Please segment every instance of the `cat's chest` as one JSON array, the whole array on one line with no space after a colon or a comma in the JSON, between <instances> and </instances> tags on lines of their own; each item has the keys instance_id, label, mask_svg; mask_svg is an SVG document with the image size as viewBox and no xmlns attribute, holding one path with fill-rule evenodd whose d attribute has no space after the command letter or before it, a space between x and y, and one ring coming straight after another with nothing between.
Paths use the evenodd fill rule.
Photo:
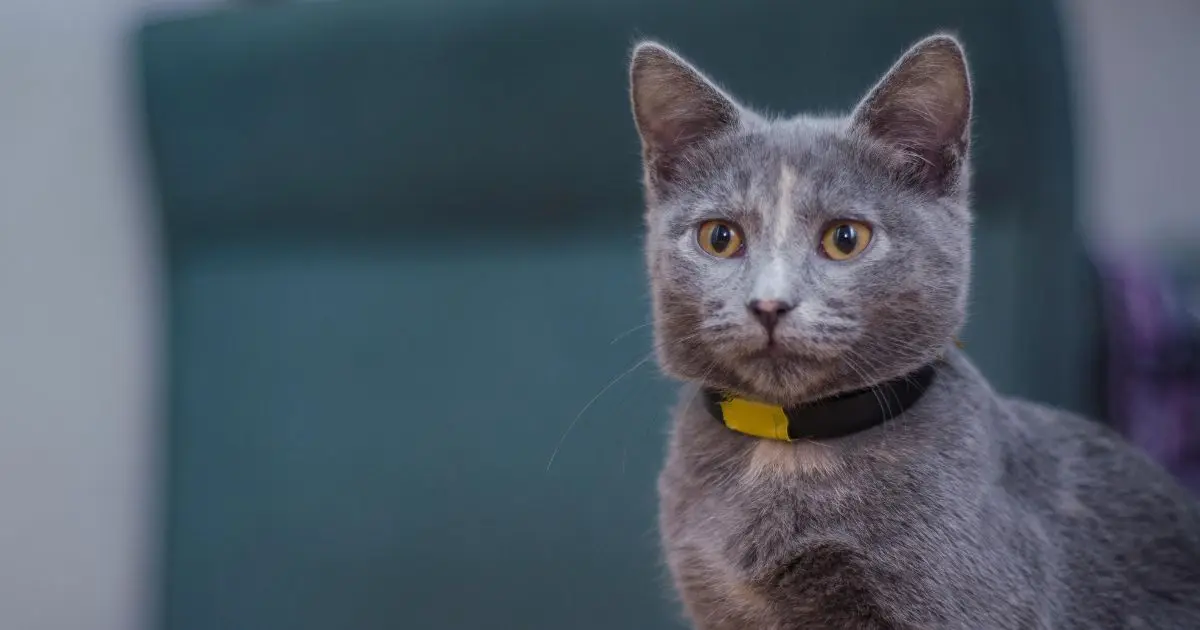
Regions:
<instances>
[{"instance_id":1,"label":"cat's chest","mask_svg":"<svg viewBox=\"0 0 1200 630\"><path fill-rule=\"evenodd\" d=\"M704 616L722 616L732 623L727 627L799 628L897 628L906 626L890 605L906 587L905 576L897 574L867 549L848 539L831 537L789 545L787 552L773 556L766 548L726 541L726 554L712 553L713 549L689 548L678 549L671 563L683 573L680 586L693 601L711 603Z\"/></svg>"},{"instance_id":2,"label":"cat's chest","mask_svg":"<svg viewBox=\"0 0 1200 630\"><path fill-rule=\"evenodd\" d=\"M719 557L746 580L761 582L767 580L770 574L799 556L827 549L833 541L837 548L846 551L864 549L873 535L866 512L871 509L859 487L864 484L854 478L816 475L790 467L764 465L752 456L744 459L740 467L722 472L725 484L690 471L666 470L660 480L660 493L663 524L667 542L682 541L686 546L703 548L709 557ZM859 556L845 555L846 560L862 561Z\"/></svg>"},{"instance_id":3,"label":"cat's chest","mask_svg":"<svg viewBox=\"0 0 1200 630\"><path fill-rule=\"evenodd\" d=\"M758 484L731 493L695 488L663 488L664 541L670 564L685 595L696 602L710 602L720 614L737 616L743 627L831 627L844 628L905 627L894 612L895 602L923 598L917 581L896 564L900 549L905 543L903 534L881 545L862 495L848 484L831 481L819 486L774 483L761 478Z\"/></svg>"}]
</instances>

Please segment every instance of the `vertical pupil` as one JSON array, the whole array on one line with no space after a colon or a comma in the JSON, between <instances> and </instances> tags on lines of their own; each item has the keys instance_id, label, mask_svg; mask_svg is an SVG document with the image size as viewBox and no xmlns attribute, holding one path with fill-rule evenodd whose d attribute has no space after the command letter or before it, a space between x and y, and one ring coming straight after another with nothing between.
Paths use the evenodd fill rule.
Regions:
<instances>
[{"instance_id":1,"label":"vertical pupil","mask_svg":"<svg viewBox=\"0 0 1200 630\"><path fill-rule=\"evenodd\" d=\"M719 224L712 229L710 239L710 243L715 252L723 252L729 245L732 239L732 234L730 229L727 225Z\"/></svg>"},{"instance_id":2,"label":"vertical pupil","mask_svg":"<svg viewBox=\"0 0 1200 630\"><path fill-rule=\"evenodd\" d=\"M855 250L857 243L857 233L853 226L844 224L835 229L834 244L837 249L844 254L851 254Z\"/></svg>"}]
</instances>

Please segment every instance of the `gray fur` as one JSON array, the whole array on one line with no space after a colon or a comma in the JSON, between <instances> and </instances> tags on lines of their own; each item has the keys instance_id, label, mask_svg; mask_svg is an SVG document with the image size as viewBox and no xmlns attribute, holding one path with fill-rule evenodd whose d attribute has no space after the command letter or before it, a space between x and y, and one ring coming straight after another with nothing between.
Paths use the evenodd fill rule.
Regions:
<instances>
[{"instance_id":1,"label":"gray fur","mask_svg":"<svg viewBox=\"0 0 1200 630\"><path fill-rule=\"evenodd\" d=\"M884 628L1200 628L1200 513L1190 497L1161 470L1102 426L1073 414L998 395L951 342L964 321L970 263L969 164L970 81L959 42L937 35L916 44L846 118L767 119L739 105L682 59L657 43L640 44L632 61L632 97L646 165L647 245L659 363L665 372L686 382L675 417L667 462L659 480L660 526L668 564L690 620L701 629ZM709 416L695 396L701 384L786 406L887 381L932 361L938 367L933 386L915 406L888 424L841 439L783 444L733 433ZM848 217L874 226L872 243L854 260L836 262L817 253L822 227ZM732 220L745 232L746 255L723 260L704 253L696 243L696 226L708 219ZM746 307L755 298L793 304L770 335Z\"/></svg>"}]
</instances>

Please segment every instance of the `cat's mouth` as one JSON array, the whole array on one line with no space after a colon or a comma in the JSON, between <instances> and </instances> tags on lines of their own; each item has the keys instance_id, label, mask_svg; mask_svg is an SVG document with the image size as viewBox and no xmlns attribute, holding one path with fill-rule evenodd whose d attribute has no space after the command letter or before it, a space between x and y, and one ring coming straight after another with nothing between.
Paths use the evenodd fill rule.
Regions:
<instances>
[{"instance_id":1,"label":"cat's mouth","mask_svg":"<svg viewBox=\"0 0 1200 630\"><path fill-rule=\"evenodd\" d=\"M746 393L765 400L792 400L807 391L813 383L824 378L838 363L843 350L814 342L802 335L782 334L767 335L761 330L756 334L732 335L721 340L712 349L719 361L737 375L737 379L748 389Z\"/></svg>"},{"instance_id":2,"label":"cat's mouth","mask_svg":"<svg viewBox=\"0 0 1200 630\"><path fill-rule=\"evenodd\" d=\"M795 354L795 353L786 348L775 339L772 335L764 344L750 353L751 358L786 358Z\"/></svg>"},{"instance_id":3,"label":"cat's mouth","mask_svg":"<svg viewBox=\"0 0 1200 630\"><path fill-rule=\"evenodd\" d=\"M808 352L776 342L771 342L750 351L743 356L752 363L776 366L785 365L795 367L803 367L814 368L828 361L829 357Z\"/></svg>"}]
</instances>

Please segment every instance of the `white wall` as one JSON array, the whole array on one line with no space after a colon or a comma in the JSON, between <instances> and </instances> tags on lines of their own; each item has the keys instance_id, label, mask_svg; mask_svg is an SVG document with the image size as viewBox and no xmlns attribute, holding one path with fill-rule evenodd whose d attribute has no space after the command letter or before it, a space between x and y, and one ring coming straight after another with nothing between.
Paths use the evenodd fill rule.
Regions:
<instances>
[{"instance_id":1,"label":"white wall","mask_svg":"<svg viewBox=\"0 0 1200 630\"><path fill-rule=\"evenodd\" d=\"M1081 200L1090 218L1094 237L1112 248L1157 257L1173 258L1189 249L1193 255L1200 254L1200 3L1195 0L1066 0L1062 2L1076 91L1082 184Z\"/></svg>"},{"instance_id":2,"label":"white wall","mask_svg":"<svg viewBox=\"0 0 1200 630\"><path fill-rule=\"evenodd\" d=\"M0 0L0 628L7 630L134 630L147 627L151 612L155 535L152 504L157 474L154 458L157 357L157 266L154 228L136 175L124 40L138 7L139 0Z\"/></svg>"}]
</instances>

